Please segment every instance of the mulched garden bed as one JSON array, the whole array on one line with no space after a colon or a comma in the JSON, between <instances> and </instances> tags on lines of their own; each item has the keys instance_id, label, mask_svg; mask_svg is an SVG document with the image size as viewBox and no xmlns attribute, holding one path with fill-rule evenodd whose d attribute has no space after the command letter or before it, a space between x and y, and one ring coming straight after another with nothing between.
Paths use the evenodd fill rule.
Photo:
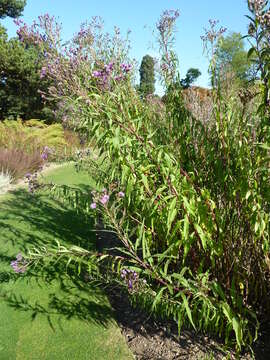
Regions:
<instances>
[{"instance_id":1,"label":"mulched garden bed","mask_svg":"<svg viewBox=\"0 0 270 360\"><path fill-rule=\"evenodd\" d=\"M107 291L107 295L115 312L115 316L122 333L125 337L128 345L134 355L136 360L213 360L230 359L237 359L236 355L230 352L230 358L222 349L222 344L219 340L188 330L182 330L180 337L178 337L177 328L176 324L170 321L160 321L154 319L140 309L132 307L126 294L115 288ZM264 327L254 349L254 359L258 360L265 360L270 359L270 325ZM244 360L249 360L253 359L251 353L247 353L242 355L239 359Z\"/></svg>"}]
</instances>

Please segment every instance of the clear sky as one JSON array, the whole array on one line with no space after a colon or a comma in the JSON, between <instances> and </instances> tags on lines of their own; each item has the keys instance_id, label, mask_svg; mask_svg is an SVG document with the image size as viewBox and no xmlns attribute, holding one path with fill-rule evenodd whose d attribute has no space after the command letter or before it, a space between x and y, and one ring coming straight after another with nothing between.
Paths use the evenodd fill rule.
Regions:
<instances>
[{"instance_id":1,"label":"clear sky","mask_svg":"<svg viewBox=\"0 0 270 360\"><path fill-rule=\"evenodd\" d=\"M124 35L128 29L132 30L130 36L132 49L131 54L139 63L145 54L156 56L158 52L152 46L156 46L152 32L159 17L164 9L180 9L180 15L177 22L177 30L175 48L180 62L180 76L184 77L189 67L199 68L202 73L196 84L207 88L209 81L207 70L208 66L208 61L203 54L202 42L199 36L204 33L203 28L208 26L208 19L216 19L220 21L220 25L226 27L230 31L240 32L244 35L247 31L248 20L244 16L248 14L247 0L139 0L133 1L113 0L28 0L24 11L23 20L30 25L40 14L48 13L57 17L62 24L64 39L69 39L78 30L81 23L95 15L101 16L104 20L106 30L111 31L114 25L119 26ZM6 19L1 22L8 30L9 36L14 36L16 29L11 19ZM156 85L157 93L161 93L161 88Z\"/></svg>"}]
</instances>

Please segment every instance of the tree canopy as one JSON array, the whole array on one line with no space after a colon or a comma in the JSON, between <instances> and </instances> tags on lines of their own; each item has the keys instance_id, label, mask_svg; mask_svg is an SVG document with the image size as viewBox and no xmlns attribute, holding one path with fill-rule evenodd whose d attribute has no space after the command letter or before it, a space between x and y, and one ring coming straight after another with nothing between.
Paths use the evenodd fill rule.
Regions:
<instances>
[{"instance_id":1,"label":"tree canopy","mask_svg":"<svg viewBox=\"0 0 270 360\"><path fill-rule=\"evenodd\" d=\"M6 17L10 17L14 18L19 17L22 13L26 4L26 0L0 0L0 19L2 19Z\"/></svg>"},{"instance_id":2,"label":"tree canopy","mask_svg":"<svg viewBox=\"0 0 270 360\"><path fill-rule=\"evenodd\" d=\"M45 106L39 90L45 90L48 85L47 79L40 79L40 72L42 65L42 58L38 49L32 46L26 46L20 42L16 37L9 40L5 29L0 25L0 119L20 117L24 119L39 118L45 119L51 116L51 112Z\"/></svg>"},{"instance_id":3,"label":"tree canopy","mask_svg":"<svg viewBox=\"0 0 270 360\"><path fill-rule=\"evenodd\" d=\"M241 82L253 81L256 77L257 72L256 69L256 64L250 60L247 56L247 51L245 50L245 46L244 41L240 33L233 32L225 37L221 37L219 41L217 50L216 55L216 73L219 80L223 81L226 76L229 72L235 80L236 79Z\"/></svg>"},{"instance_id":4,"label":"tree canopy","mask_svg":"<svg viewBox=\"0 0 270 360\"><path fill-rule=\"evenodd\" d=\"M155 74L154 67L155 63L153 58L149 55L145 55L142 60L140 68L140 84L139 89L143 96L145 96L149 94L153 94L155 90Z\"/></svg>"},{"instance_id":5,"label":"tree canopy","mask_svg":"<svg viewBox=\"0 0 270 360\"><path fill-rule=\"evenodd\" d=\"M187 72L185 78L180 80L181 87L185 89L190 87L192 83L194 83L201 74L200 70L196 68L190 68Z\"/></svg>"}]
</instances>

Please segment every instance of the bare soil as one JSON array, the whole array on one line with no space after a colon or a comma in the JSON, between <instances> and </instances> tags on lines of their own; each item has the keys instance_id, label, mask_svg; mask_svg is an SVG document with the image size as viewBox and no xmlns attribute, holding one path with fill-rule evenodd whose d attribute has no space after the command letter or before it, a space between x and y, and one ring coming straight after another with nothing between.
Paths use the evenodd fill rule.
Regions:
<instances>
[{"instance_id":1,"label":"bare soil","mask_svg":"<svg viewBox=\"0 0 270 360\"><path fill-rule=\"evenodd\" d=\"M127 294L121 293L119 289L115 289L108 291L108 296L112 306L115 311L115 316L122 333L125 337L128 345L136 360L213 360L230 359L249 360L253 359L260 360L270 360L270 326L264 327L260 334L259 339L253 349L254 355L247 352L238 357L233 352L226 351L224 345L217 339L212 338L201 333L197 333L186 329L181 332L179 337L176 324L171 321L166 321L155 320L138 308L133 308L130 304Z\"/></svg>"}]
</instances>

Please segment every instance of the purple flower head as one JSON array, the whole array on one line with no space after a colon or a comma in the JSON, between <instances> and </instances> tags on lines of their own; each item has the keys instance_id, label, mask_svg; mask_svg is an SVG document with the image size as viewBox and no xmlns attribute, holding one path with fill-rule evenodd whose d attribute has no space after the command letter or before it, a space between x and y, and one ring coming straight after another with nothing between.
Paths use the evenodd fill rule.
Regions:
<instances>
[{"instance_id":1,"label":"purple flower head","mask_svg":"<svg viewBox=\"0 0 270 360\"><path fill-rule=\"evenodd\" d=\"M105 65L104 69L107 74L110 74L112 72L114 64L113 63L113 62L108 63L110 64Z\"/></svg>"},{"instance_id":2,"label":"purple flower head","mask_svg":"<svg viewBox=\"0 0 270 360\"><path fill-rule=\"evenodd\" d=\"M106 194L102 196L100 200L100 201L104 206L109 200L109 196L110 195Z\"/></svg>"},{"instance_id":3,"label":"purple flower head","mask_svg":"<svg viewBox=\"0 0 270 360\"><path fill-rule=\"evenodd\" d=\"M131 279L129 279L128 282L128 288L131 289L133 288L133 283Z\"/></svg>"},{"instance_id":4,"label":"purple flower head","mask_svg":"<svg viewBox=\"0 0 270 360\"><path fill-rule=\"evenodd\" d=\"M132 69L132 65L130 64L125 64L124 63L120 64L120 66L121 70L125 73L127 73Z\"/></svg>"},{"instance_id":5,"label":"purple flower head","mask_svg":"<svg viewBox=\"0 0 270 360\"><path fill-rule=\"evenodd\" d=\"M45 77L47 72L46 69L47 68L43 66L41 69L40 76L41 79Z\"/></svg>"},{"instance_id":6,"label":"purple flower head","mask_svg":"<svg viewBox=\"0 0 270 360\"><path fill-rule=\"evenodd\" d=\"M12 261L11 262L10 264L14 271L14 272L19 273L24 273L27 269L27 263L23 258L21 253L20 253L16 255L16 260Z\"/></svg>"},{"instance_id":7,"label":"purple flower head","mask_svg":"<svg viewBox=\"0 0 270 360\"><path fill-rule=\"evenodd\" d=\"M44 148L44 152L51 153L52 153L52 149L50 147L46 146Z\"/></svg>"},{"instance_id":8,"label":"purple flower head","mask_svg":"<svg viewBox=\"0 0 270 360\"><path fill-rule=\"evenodd\" d=\"M121 73L121 75L118 75L114 77L114 79L116 82L120 81L124 79L124 77Z\"/></svg>"},{"instance_id":9,"label":"purple flower head","mask_svg":"<svg viewBox=\"0 0 270 360\"><path fill-rule=\"evenodd\" d=\"M41 158L44 160L47 160L48 158L48 153L44 152L41 154Z\"/></svg>"},{"instance_id":10,"label":"purple flower head","mask_svg":"<svg viewBox=\"0 0 270 360\"><path fill-rule=\"evenodd\" d=\"M92 209L96 209L97 205L94 201L92 204L91 202L90 208Z\"/></svg>"},{"instance_id":11,"label":"purple flower head","mask_svg":"<svg viewBox=\"0 0 270 360\"><path fill-rule=\"evenodd\" d=\"M124 278L125 278L127 274L127 270L126 269L122 269L121 272L121 277Z\"/></svg>"},{"instance_id":12,"label":"purple flower head","mask_svg":"<svg viewBox=\"0 0 270 360\"><path fill-rule=\"evenodd\" d=\"M31 177L31 173L28 173L24 176L28 179L32 178Z\"/></svg>"},{"instance_id":13,"label":"purple flower head","mask_svg":"<svg viewBox=\"0 0 270 360\"><path fill-rule=\"evenodd\" d=\"M53 152L51 148L47 146L45 146L41 155L41 157L43 160L47 160L48 159L48 155L52 153Z\"/></svg>"},{"instance_id":14,"label":"purple flower head","mask_svg":"<svg viewBox=\"0 0 270 360\"><path fill-rule=\"evenodd\" d=\"M99 71L93 71L92 75L94 76L92 77L100 78L102 75L103 74Z\"/></svg>"},{"instance_id":15,"label":"purple flower head","mask_svg":"<svg viewBox=\"0 0 270 360\"><path fill-rule=\"evenodd\" d=\"M118 194L118 197L123 198L125 196L124 192L120 191Z\"/></svg>"}]
</instances>

